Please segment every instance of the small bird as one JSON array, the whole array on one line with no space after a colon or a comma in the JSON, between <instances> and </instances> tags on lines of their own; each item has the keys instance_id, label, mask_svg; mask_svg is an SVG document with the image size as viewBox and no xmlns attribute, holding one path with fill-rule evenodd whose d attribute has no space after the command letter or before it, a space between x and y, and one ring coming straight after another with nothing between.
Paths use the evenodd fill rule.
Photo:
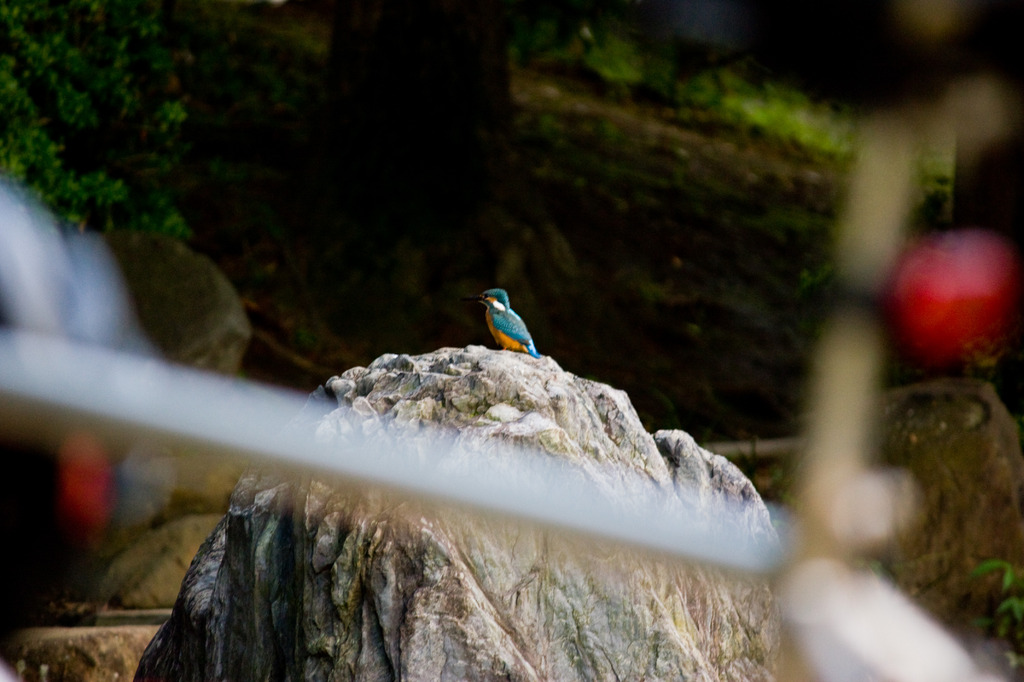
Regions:
<instances>
[{"instance_id":1,"label":"small bird","mask_svg":"<svg viewBox=\"0 0 1024 682\"><path fill-rule=\"evenodd\" d=\"M466 297L462 300L477 301L486 306L486 321L493 337L502 348L514 351L526 353L535 358L540 358L530 334L521 317L510 308L508 293L504 289L495 288L487 290L475 297Z\"/></svg>"}]
</instances>

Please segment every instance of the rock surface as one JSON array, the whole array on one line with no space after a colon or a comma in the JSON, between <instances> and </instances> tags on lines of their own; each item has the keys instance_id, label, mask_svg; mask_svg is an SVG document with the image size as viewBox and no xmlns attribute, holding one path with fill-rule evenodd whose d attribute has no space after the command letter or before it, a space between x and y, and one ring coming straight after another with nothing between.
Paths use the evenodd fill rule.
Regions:
<instances>
[{"instance_id":1,"label":"rock surface","mask_svg":"<svg viewBox=\"0 0 1024 682\"><path fill-rule=\"evenodd\" d=\"M131 483L124 487L126 493L119 501L117 524L110 529L103 542L93 553L90 570L95 577L81 595L83 600L125 609L172 608L182 580L196 551L228 507L231 492L245 468L240 462L205 456L197 452L150 451L141 448L123 464L118 473Z\"/></svg>"},{"instance_id":2,"label":"rock surface","mask_svg":"<svg viewBox=\"0 0 1024 682\"><path fill-rule=\"evenodd\" d=\"M145 648L157 630L157 626L118 626L114 627L70 628L32 628L20 631L0 646L4 658L24 682L109 682L113 680L127 680L134 672Z\"/></svg>"},{"instance_id":3,"label":"rock surface","mask_svg":"<svg viewBox=\"0 0 1024 682\"><path fill-rule=\"evenodd\" d=\"M103 602L127 609L154 609L173 606L184 575L199 547L220 520L221 514L183 515L144 534L114 557L104 574L98 589Z\"/></svg>"},{"instance_id":4,"label":"rock surface","mask_svg":"<svg viewBox=\"0 0 1024 682\"><path fill-rule=\"evenodd\" d=\"M232 497L231 508L201 548L187 574L173 612L146 651L135 679L416 680L571 680L638 679L771 680L780 623L766 582L727 576L713 569L658 561L619 548L551 533L490 516L399 500L373 490L352 490L318 478L288 479L272 471L251 471L242 478ZM326 382L331 403L313 426L320 440L342 445L356 436L378 444L429 442L443 434L459 453L445 467L471 467L479 458L517 460L507 445L538 449L577 468L599 494L622 497L627 477L640 475L649 487L678 497L680 508L698 511L680 522L717 524L714 500L740 502L744 510L733 523L766 540L776 541L765 507L736 468L696 446L684 433L661 432L658 443L644 431L625 393L562 371L553 360L469 346L412 357L387 355Z\"/></svg>"},{"instance_id":5,"label":"rock surface","mask_svg":"<svg viewBox=\"0 0 1024 682\"><path fill-rule=\"evenodd\" d=\"M704 514L704 521L708 524L716 523L720 528L735 536L752 538L755 543L771 542L775 537L769 513L753 483L726 458L702 449L689 434L680 430L659 430L653 436L657 446L671 468L675 485L697 497L695 508ZM717 514L726 504L730 509L730 514Z\"/></svg>"},{"instance_id":6,"label":"rock surface","mask_svg":"<svg viewBox=\"0 0 1024 682\"><path fill-rule=\"evenodd\" d=\"M899 588L946 622L957 626L992 612L1001 600L999 577L971 578L971 573L984 559L999 558L1018 566L1024 564L1024 466L1016 424L989 384L965 379L942 379L890 391L886 396L882 448L884 462L907 469L917 481L921 494L917 523L901 532L887 567Z\"/></svg>"},{"instance_id":7,"label":"rock surface","mask_svg":"<svg viewBox=\"0 0 1024 682\"><path fill-rule=\"evenodd\" d=\"M194 252L178 240L154 233L130 232L113 232L104 236L122 271L143 328L149 338L169 360L227 374L236 374L252 334L252 329L237 292L227 278L208 257Z\"/></svg>"},{"instance_id":8,"label":"rock surface","mask_svg":"<svg viewBox=\"0 0 1024 682\"><path fill-rule=\"evenodd\" d=\"M142 476L125 489L137 494L126 504L118 524L96 553L97 584L83 598L129 608L171 607L189 562L213 523L208 520L197 521L197 515L225 513L230 492L244 468L237 464L186 452L140 452L132 454L130 474ZM227 278L208 257L196 253L176 239L154 233L114 232L103 235L122 272L141 324L148 338L169 360L229 375L237 373L253 332L240 298Z\"/></svg>"}]
</instances>

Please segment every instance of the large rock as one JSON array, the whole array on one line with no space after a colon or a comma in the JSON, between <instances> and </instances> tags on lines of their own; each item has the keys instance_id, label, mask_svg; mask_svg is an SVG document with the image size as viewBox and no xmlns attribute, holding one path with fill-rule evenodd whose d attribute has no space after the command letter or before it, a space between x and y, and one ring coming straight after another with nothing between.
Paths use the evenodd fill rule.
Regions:
<instances>
[{"instance_id":1,"label":"large rock","mask_svg":"<svg viewBox=\"0 0 1024 682\"><path fill-rule=\"evenodd\" d=\"M170 608L174 603L184 575L199 547L221 518L220 514L185 515L161 525L144 534L114 557L102 576L98 590L103 602L127 609L147 609Z\"/></svg>"},{"instance_id":2,"label":"large rock","mask_svg":"<svg viewBox=\"0 0 1024 682\"><path fill-rule=\"evenodd\" d=\"M728 577L716 570L638 557L623 549L565 537L497 518L396 500L381 492L337 487L322 479L290 480L270 471L251 471L238 483L229 512L201 548L187 574L170 620L162 627L144 655L135 679L213 680L236 679L313 680L572 680L636 679L769 680L778 643L778 614L765 581ZM697 509L679 522L716 525L718 515L699 513L717 500L738 503L746 510L733 522L764 541L777 542L763 504L734 467L699 448L683 434L663 433L659 439L674 461L669 463L640 423L625 393L562 371L553 360L470 346L413 357L389 355L326 382L331 404L314 426L319 438L342 445L357 437L383 448L445 437L457 456L444 466L471 467L482 459L507 461L511 470L520 460L505 444L541 449L577 468L598 494L621 495L630 490L621 482L640 475L649 487L678 499L675 509ZM678 488L676 479L694 483L691 489Z\"/></svg>"},{"instance_id":3,"label":"large rock","mask_svg":"<svg viewBox=\"0 0 1024 682\"><path fill-rule=\"evenodd\" d=\"M989 384L966 379L942 379L890 391L884 402L883 459L890 464L908 469L918 483L921 495L917 522L900 533L895 548L886 563L896 583L918 602L949 624L961 624L991 613L1003 597L996 575L981 581L970 574L986 558L1004 559L1017 566L1024 565L1024 466L1016 424Z\"/></svg>"},{"instance_id":4,"label":"large rock","mask_svg":"<svg viewBox=\"0 0 1024 682\"><path fill-rule=\"evenodd\" d=\"M240 465L187 452L138 449L119 473L133 477L119 508L118 524L96 551L95 584L80 598L130 608L169 607L173 602L190 559L213 523L198 515L225 513L230 492L242 471ZM141 323L149 340L170 360L225 374L237 374L252 333L241 299L226 277L208 257L195 253L179 241L160 234L115 231L104 236L121 269Z\"/></svg>"},{"instance_id":5,"label":"large rock","mask_svg":"<svg viewBox=\"0 0 1024 682\"><path fill-rule=\"evenodd\" d=\"M660 430L654 434L654 440L670 467L676 485L688 495L698 499L693 511L704 516L704 523L714 524L734 537L748 537L755 543L766 544L776 539L769 513L754 485L737 467L724 457L701 448L689 434L680 430ZM720 513L727 508L729 513Z\"/></svg>"},{"instance_id":6,"label":"large rock","mask_svg":"<svg viewBox=\"0 0 1024 682\"><path fill-rule=\"evenodd\" d=\"M115 524L111 526L100 544L91 551L88 570L91 580L70 589L74 598L99 605L107 605L122 609L169 609L174 603L186 570L199 547L228 508L230 496L245 467L240 462L207 456L191 451L154 450L140 448L119 466L118 474L122 481Z\"/></svg>"},{"instance_id":7,"label":"large rock","mask_svg":"<svg viewBox=\"0 0 1024 682\"><path fill-rule=\"evenodd\" d=\"M0 646L4 658L24 682L108 682L112 680L127 680L137 667L140 657L157 630L157 626L116 626L84 628L32 628L20 631Z\"/></svg>"},{"instance_id":8,"label":"large rock","mask_svg":"<svg viewBox=\"0 0 1024 682\"><path fill-rule=\"evenodd\" d=\"M159 234L121 231L105 235L108 244L122 270L141 323L147 335L169 360L227 374L236 374L251 337L252 330L239 296L227 278L208 257L194 252L178 240Z\"/></svg>"}]
</instances>

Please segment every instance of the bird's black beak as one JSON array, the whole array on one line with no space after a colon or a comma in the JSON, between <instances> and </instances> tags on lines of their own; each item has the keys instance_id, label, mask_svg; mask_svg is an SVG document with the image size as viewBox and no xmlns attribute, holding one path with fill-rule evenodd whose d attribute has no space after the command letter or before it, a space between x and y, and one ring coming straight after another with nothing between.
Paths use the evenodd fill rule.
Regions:
<instances>
[{"instance_id":1,"label":"bird's black beak","mask_svg":"<svg viewBox=\"0 0 1024 682\"><path fill-rule=\"evenodd\" d=\"M468 301L482 302L484 299L483 293L478 295L469 297L462 297L461 300Z\"/></svg>"}]
</instances>

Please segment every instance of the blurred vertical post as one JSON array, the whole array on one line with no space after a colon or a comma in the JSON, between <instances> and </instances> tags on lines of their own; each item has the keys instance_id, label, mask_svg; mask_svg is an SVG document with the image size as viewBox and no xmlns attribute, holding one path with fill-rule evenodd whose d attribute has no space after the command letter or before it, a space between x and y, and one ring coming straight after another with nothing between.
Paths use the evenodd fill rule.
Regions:
<instances>
[{"instance_id":1,"label":"blurred vertical post","mask_svg":"<svg viewBox=\"0 0 1024 682\"><path fill-rule=\"evenodd\" d=\"M946 91L927 106L907 104L875 113L863 126L862 144L838 227L836 262L841 299L822 335L811 379L804 456L798 485L797 548L781 580L784 607L790 622L778 679L789 681L817 679L825 670L809 648L820 647L832 657L828 667L844 668L854 677L832 674L826 679L862 679L878 673L885 679L915 680L938 670L942 679L986 679L952 639L893 590L886 596L887 586L870 587L851 565L868 540L885 540L895 524L900 502L895 486L875 488L881 497L864 499L872 483L883 479L868 469L875 448L876 420L888 340L879 305L901 247L915 195L914 176L916 161L928 144L952 132L957 139L957 154L971 158L972 149L989 144L1007 131L1016 97L993 77L984 74L952 81ZM894 654L883 633L900 617L905 627L896 635L902 642L902 659ZM868 622L856 622L861 613L841 614L844 624L835 623L837 604L874 609ZM851 653L863 654L864 661L841 660ZM849 644L860 651L843 650Z\"/></svg>"},{"instance_id":2,"label":"blurred vertical post","mask_svg":"<svg viewBox=\"0 0 1024 682\"><path fill-rule=\"evenodd\" d=\"M899 116L877 116L865 126L863 149L853 175L846 206L839 225L837 264L843 298L822 336L810 389L811 412L807 430L804 470L800 481L801 559L822 556L846 560L848 552L836 514L843 511L835 507L844 497L844 487L865 469L867 454L873 449L870 441L882 365L885 355L885 336L874 304L882 284L902 242L903 228L910 206L912 162L915 144L909 121Z\"/></svg>"},{"instance_id":3,"label":"blurred vertical post","mask_svg":"<svg viewBox=\"0 0 1024 682\"><path fill-rule=\"evenodd\" d=\"M852 551L843 534L842 504L849 486L866 468L885 346L884 332L873 304L883 279L898 250L910 204L911 174L914 138L907 120L895 115L877 115L864 126L862 151L854 171L839 228L837 262L843 300L823 332L809 389L810 409L803 464L798 485L798 548L792 568L814 559L831 559L846 563ZM812 679L789 641L780 668L780 681Z\"/></svg>"}]
</instances>

